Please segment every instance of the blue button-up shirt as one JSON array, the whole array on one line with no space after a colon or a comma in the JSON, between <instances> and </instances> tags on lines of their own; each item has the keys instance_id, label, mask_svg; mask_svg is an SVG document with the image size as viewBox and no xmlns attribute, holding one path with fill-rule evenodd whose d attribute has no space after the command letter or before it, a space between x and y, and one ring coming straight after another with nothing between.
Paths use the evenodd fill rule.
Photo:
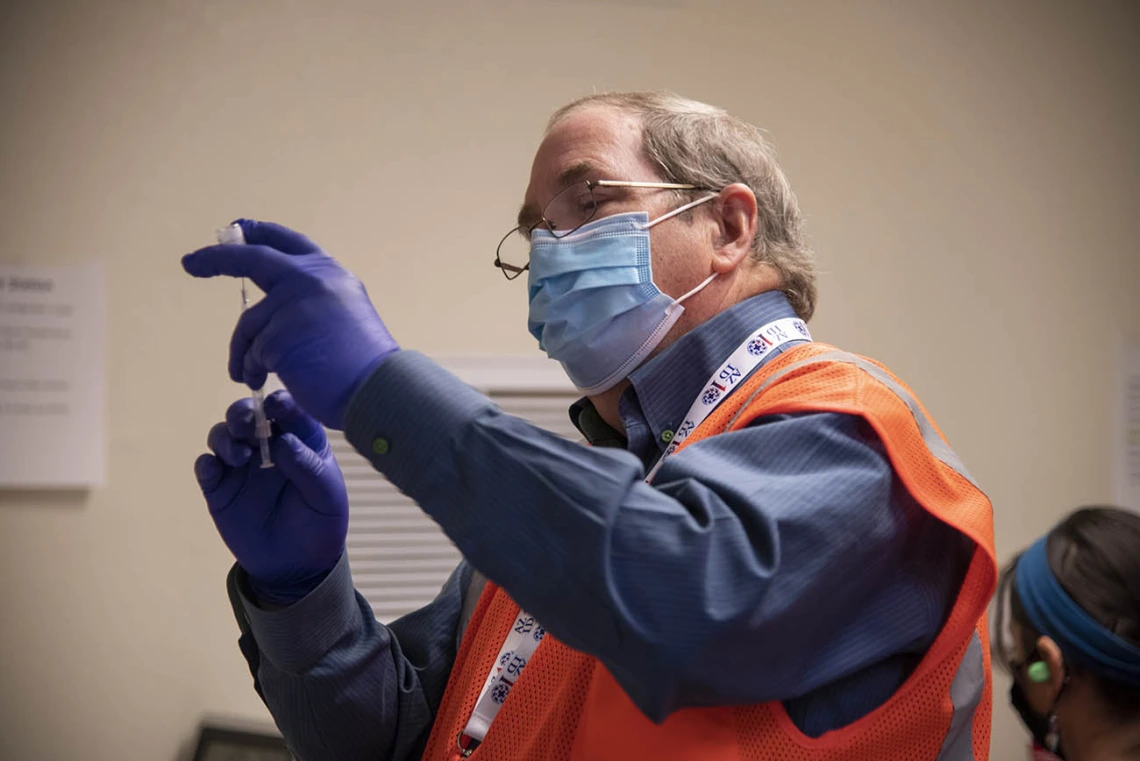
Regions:
<instances>
[{"instance_id":1,"label":"blue button-up shirt","mask_svg":"<svg viewBox=\"0 0 1140 761\"><path fill-rule=\"evenodd\" d=\"M678 708L782 701L795 725L811 737L848 724L884 703L911 673L939 630L952 605L973 548L969 540L919 507L893 470L880 438L861 417L831 413L768 416L741 430L701 440L667 459L651 487L642 480L708 378L750 333L767 322L795 315L781 292L770 292L746 300L694 329L636 371L618 406L627 439L603 424L587 400L571 410L581 431L597 446L584 447L502 413L487 399L421 355L404 350L384 362L349 405L347 435L357 449L439 523L466 558L434 603L386 627L375 621L367 604L354 590L345 559L307 598L284 610L262 611L243 594L239 573L231 589L244 630L243 647L260 691L291 745L303 759L412 759L422 751L452 665L474 567L498 584L560 640L601 660L644 714L659 722ZM370 446L377 437L390 443L382 456Z\"/></svg>"}]
</instances>

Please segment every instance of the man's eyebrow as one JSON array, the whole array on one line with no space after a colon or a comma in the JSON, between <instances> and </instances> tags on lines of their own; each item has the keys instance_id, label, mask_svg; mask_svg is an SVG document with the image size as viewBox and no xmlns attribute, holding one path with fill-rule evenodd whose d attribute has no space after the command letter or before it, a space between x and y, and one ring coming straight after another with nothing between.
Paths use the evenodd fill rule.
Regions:
<instances>
[{"instance_id":1,"label":"man's eyebrow","mask_svg":"<svg viewBox=\"0 0 1140 761\"><path fill-rule=\"evenodd\" d=\"M557 193L575 183L589 178L599 173L598 165L588 161L580 161L560 172L556 181ZM524 203L520 208L517 219L518 225L524 232L542 221L542 210L537 208L533 205Z\"/></svg>"},{"instance_id":2,"label":"man's eyebrow","mask_svg":"<svg viewBox=\"0 0 1140 761\"><path fill-rule=\"evenodd\" d=\"M581 161L563 170L558 176L557 181L557 185L560 190L574 183L591 178L590 175L598 174L599 170L597 165L589 161Z\"/></svg>"},{"instance_id":3,"label":"man's eyebrow","mask_svg":"<svg viewBox=\"0 0 1140 761\"><path fill-rule=\"evenodd\" d=\"M518 229L522 232L528 231L541 221L541 211L532 205L524 203L520 208L517 219Z\"/></svg>"}]
</instances>

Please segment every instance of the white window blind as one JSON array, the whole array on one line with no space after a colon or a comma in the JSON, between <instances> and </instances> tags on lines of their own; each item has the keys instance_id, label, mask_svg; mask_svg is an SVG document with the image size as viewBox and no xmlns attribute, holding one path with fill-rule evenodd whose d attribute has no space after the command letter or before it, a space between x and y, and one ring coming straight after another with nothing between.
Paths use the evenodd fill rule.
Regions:
<instances>
[{"instance_id":1,"label":"white window blind","mask_svg":"<svg viewBox=\"0 0 1140 761\"><path fill-rule=\"evenodd\" d=\"M333 433L329 438L346 480L350 506L350 516L347 549L355 585L372 606L379 621L388 622L432 600L460 559L460 554L439 528L411 499L403 495L350 446L341 433ZM573 440L582 439L566 415L570 404L579 397L557 366L542 358L463 357L440 362L492 398L503 411Z\"/></svg>"}]
</instances>

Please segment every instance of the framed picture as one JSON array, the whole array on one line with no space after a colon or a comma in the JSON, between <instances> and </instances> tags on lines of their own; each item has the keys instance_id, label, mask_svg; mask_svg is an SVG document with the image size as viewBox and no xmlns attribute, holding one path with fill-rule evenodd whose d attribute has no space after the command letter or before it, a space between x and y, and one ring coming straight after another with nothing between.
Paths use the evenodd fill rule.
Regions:
<instances>
[{"instance_id":1,"label":"framed picture","mask_svg":"<svg viewBox=\"0 0 1140 761\"><path fill-rule=\"evenodd\" d=\"M295 761L281 737L265 734L204 726L200 732L197 746L193 761Z\"/></svg>"}]
</instances>

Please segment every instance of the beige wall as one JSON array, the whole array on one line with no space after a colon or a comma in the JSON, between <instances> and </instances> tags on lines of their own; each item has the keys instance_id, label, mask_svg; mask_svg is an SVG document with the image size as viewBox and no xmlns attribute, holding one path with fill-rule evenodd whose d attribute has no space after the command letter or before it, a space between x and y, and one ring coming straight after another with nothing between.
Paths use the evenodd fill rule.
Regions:
<instances>
[{"instance_id":1,"label":"beige wall","mask_svg":"<svg viewBox=\"0 0 1140 761\"><path fill-rule=\"evenodd\" d=\"M8 2L0 10L0 261L58 263L103 259L109 272L108 486L85 494L0 492L0 757L7 759L171 759L183 748L203 711L264 719L239 653L222 583L229 561L196 491L190 468L210 425L239 391L224 375L227 337L239 307L235 282L193 282L179 272L178 255L210 241L213 228L240 214L275 219L310 233L361 275L395 334L407 345L434 352L530 352L523 286L506 284L490 266L494 245L512 221L543 121L554 106L593 89L670 89L719 104L770 130L801 199L824 273L816 336L884 360L915 387L997 505L998 548L1004 558L1077 503L1111 498L1109 458L1113 347L1119 333L1140 334L1140 260L1136 240L1140 71L1133 45L1138 16L1130 2L759 3L746 0L670 0L303 3ZM1014 758L1023 741L998 682L994 758Z\"/></svg>"}]
</instances>

